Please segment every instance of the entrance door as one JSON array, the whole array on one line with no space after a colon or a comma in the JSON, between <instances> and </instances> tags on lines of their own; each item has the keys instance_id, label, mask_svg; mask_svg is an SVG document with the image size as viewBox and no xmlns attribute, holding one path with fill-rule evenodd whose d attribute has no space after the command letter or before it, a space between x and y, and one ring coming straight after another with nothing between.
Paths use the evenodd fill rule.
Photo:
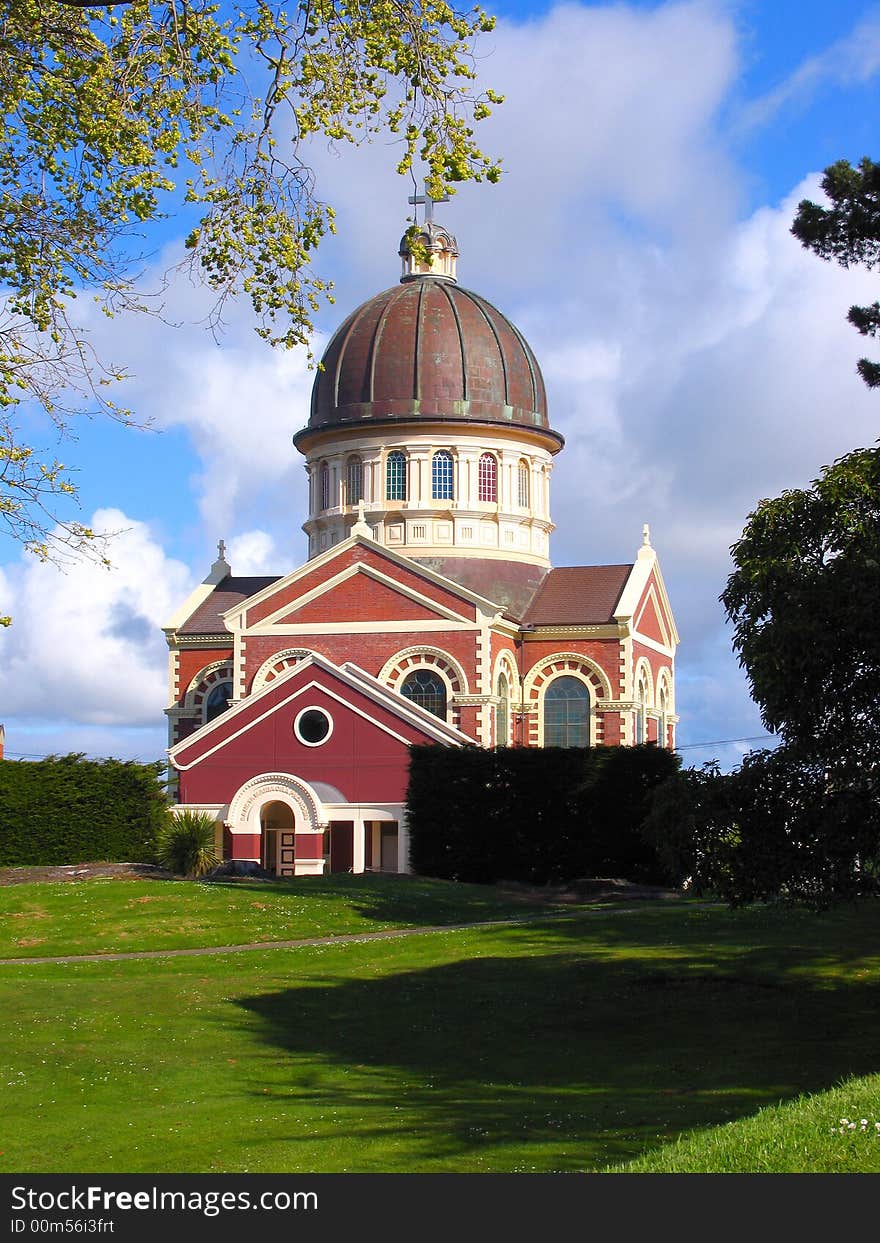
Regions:
<instances>
[{"instance_id":1,"label":"entrance door","mask_svg":"<svg viewBox=\"0 0 880 1243\"><path fill-rule=\"evenodd\" d=\"M261 828L261 865L266 871L282 876L293 876L295 872L295 818L292 810L285 802L273 801L266 804L261 810L260 816Z\"/></svg>"},{"instance_id":2,"label":"entrance door","mask_svg":"<svg viewBox=\"0 0 880 1243\"><path fill-rule=\"evenodd\" d=\"M382 823L381 828L380 851L380 867L382 872L389 872L398 873L398 827L396 822L393 823Z\"/></svg>"},{"instance_id":3,"label":"entrance door","mask_svg":"<svg viewBox=\"0 0 880 1243\"><path fill-rule=\"evenodd\" d=\"M353 835L354 825L352 821L345 822L331 822L330 829L330 872L335 873L345 873L353 871Z\"/></svg>"}]
</instances>

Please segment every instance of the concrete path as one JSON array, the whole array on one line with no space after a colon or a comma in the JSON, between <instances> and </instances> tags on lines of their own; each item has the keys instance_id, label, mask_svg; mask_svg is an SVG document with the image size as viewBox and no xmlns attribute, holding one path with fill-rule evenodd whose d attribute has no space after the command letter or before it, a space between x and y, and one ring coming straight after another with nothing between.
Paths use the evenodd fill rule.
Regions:
<instances>
[{"instance_id":1,"label":"concrete path","mask_svg":"<svg viewBox=\"0 0 880 1243\"><path fill-rule=\"evenodd\" d=\"M0 966L102 962L200 956L345 944L402 937L535 922L571 917L575 912L549 912L518 917L460 924L383 930L383 931L305 939L206 947L59 956L6 958L0 959ZM616 907L615 913L622 914L631 912L638 908L621 909ZM585 913L581 907L576 913Z\"/></svg>"}]
</instances>

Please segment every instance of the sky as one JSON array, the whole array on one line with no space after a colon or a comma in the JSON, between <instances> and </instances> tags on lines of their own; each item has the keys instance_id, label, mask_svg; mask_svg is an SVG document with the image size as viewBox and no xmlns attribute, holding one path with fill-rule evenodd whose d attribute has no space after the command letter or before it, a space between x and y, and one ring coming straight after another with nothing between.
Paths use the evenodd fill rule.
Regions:
<instances>
[{"instance_id":1,"label":"sky","mask_svg":"<svg viewBox=\"0 0 880 1243\"><path fill-rule=\"evenodd\" d=\"M500 0L496 30L479 44L481 79L506 99L478 132L483 149L503 159L500 184L465 186L435 214L459 239L459 281L501 308L529 339L545 374L551 423L567 440L553 473L554 565L617 563L633 559L648 522L682 639L677 658L678 745L687 766L716 759L727 769L768 738L735 658L719 598L731 569L729 551L759 499L811 483L825 464L878 438L880 406L855 373L856 360L871 349L846 322L847 307L878 297L872 274L824 263L789 234L799 200L821 198L820 172L836 159L880 158L874 143L880 99L880 4L825 0L553 5ZM83 521L114 532L111 571L82 563L60 572L0 537L0 613L12 613L14 626L0 633L0 717L12 758L70 752L151 760L165 755L168 651L160 628L210 568L223 537L234 573L287 573L305 560L306 474L290 438L307 420L312 377L304 351L274 352L256 337L244 304L233 306L219 337L205 329L208 294L178 276L166 293L166 321L144 317L92 323L95 344L131 372L119 397L153 425L143 432L81 419L76 441L56 447L36 419L26 432L75 467ZM335 282L335 302L316 317L315 352L350 310L399 278L397 249L414 187L394 173L397 149L384 141L369 148L313 151L320 195L336 206L339 232L322 246L317 268ZM157 236L143 279L147 286L180 256L185 228L172 219Z\"/></svg>"}]
</instances>

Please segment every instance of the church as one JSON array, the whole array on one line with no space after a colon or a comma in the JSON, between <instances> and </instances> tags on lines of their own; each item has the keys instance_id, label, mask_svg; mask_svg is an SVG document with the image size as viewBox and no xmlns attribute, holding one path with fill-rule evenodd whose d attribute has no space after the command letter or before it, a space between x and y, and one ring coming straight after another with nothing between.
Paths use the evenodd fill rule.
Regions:
<instances>
[{"instance_id":1,"label":"church","mask_svg":"<svg viewBox=\"0 0 880 1243\"><path fill-rule=\"evenodd\" d=\"M674 745L676 627L647 525L633 561L553 568L550 559L552 470L564 438L550 426L544 382L534 353L518 329L483 297L457 284L457 240L435 220L428 196L417 254L401 241L402 277L351 313L328 343L314 382L308 423L292 437L309 478L308 561L279 577L237 576L221 543L210 573L164 628L169 650L169 759L178 807L209 812L216 820L224 858L244 868L256 864L280 876L408 870L406 799L409 747L422 744L500 746Z\"/></svg>"}]
</instances>

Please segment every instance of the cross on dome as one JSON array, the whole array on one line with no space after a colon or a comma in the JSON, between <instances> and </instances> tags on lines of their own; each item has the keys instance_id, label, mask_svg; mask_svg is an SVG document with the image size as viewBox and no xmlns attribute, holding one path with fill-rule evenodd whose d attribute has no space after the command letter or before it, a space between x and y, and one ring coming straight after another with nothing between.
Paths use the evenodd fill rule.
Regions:
<instances>
[{"instance_id":1,"label":"cross on dome","mask_svg":"<svg viewBox=\"0 0 880 1243\"><path fill-rule=\"evenodd\" d=\"M449 195L445 195L441 198L433 199L428 191L428 181L426 178L424 183L425 189L423 195L413 195L408 198L408 203L416 208L422 204L425 208L425 224L429 226L433 224L433 208L436 203L443 203L451 201ZM414 213L414 222L417 223L417 209Z\"/></svg>"}]
</instances>

